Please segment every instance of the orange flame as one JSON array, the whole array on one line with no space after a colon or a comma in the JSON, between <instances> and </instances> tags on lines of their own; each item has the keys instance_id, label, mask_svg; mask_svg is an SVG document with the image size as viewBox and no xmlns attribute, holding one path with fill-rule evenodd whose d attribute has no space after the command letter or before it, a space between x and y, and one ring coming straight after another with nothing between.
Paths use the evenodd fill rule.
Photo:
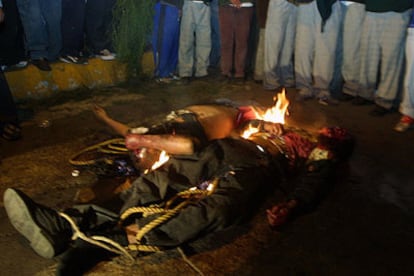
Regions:
<instances>
[{"instance_id":1,"label":"orange flame","mask_svg":"<svg viewBox=\"0 0 414 276\"><path fill-rule=\"evenodd\" d=\"M288 113L289 100L286 97L286 93L284 88L282 92L277 94L277 96L274 106L273 106L265 111L264 114L260 114L259 112L255 111L256 118L263 121L268 122L274 123L285 124L285 117ZM244 131L242 137L246 139L253 134L258 132L260 129L253 127L249 125L249 128Z\"/></svg>"},{"instance_id":2,"label":"orange flame","mask_svg":"<svg viewBox=\"0 0 414 276\"><path fill-rule=\"evenodd\" d=\"M283 89L282 92L277 94L277 98L275 103L274 106L266 110L266 111L263 115L259 114L256 114L258 119L269 122L276 123L285 124L285 115L288 115L287 109L289 105L289 101L286 97L285 89Z\"/></svg>"},{"instance_id":3,"label":"orange flame","mask_svg":"<svg viewBox=\"0 0 414 276\"><path fill-rule=\"evenodd\" d=\"M259 130L259 128L253 127L250 125L249 125L248 129L244 130L244 131L241 136L242 136L242 138L246 139L248 138L255 133L257 133Z\"/></svg>"},{"instance_id":4,"label":"orange flame","mask_svg":"<svg viewBox=\"0 0 414 276\"><path fill-rule=\"evenodd\" d=\"M146 174L151 171L153 171L160 167L168 161L170 157L168 155L166 152L167 151L161 151L159 158L151 167L151 169L149 169L145 170L144 174Z\"/></svg>"}]
</instances>

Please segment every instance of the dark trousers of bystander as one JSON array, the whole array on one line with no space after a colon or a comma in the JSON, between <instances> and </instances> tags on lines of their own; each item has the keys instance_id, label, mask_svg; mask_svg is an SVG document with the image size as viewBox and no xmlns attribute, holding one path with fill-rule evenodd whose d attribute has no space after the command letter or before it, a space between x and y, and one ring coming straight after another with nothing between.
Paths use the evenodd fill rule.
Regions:
<instances>
[{"instance_id":1,"label":"dark trousers of bystander","mask_svg":"<svg viewBox=\"0 0 414 276\"><path fill-rule=\"evenodd\" d=\"M5 14L5 20L0 26L0 65L8 65L6 66L17 64L19 61L26 60L26 57L24 47L24 34L22 25L19 14L17 8L15 0L3 0L3 10Z\"/></svg>"},{"instance_id":2,"label":"dark trousers of bystander","mask_svg":"<svg viewBox=\"0 0 414 276\"><path fill-rule=\"evenodd\" d=\"M61 22L62 34L62 46L61 55L79 56L80 53L83 49L84 44L85 22L85 0L62 0L62 18Z\"/></svg>"},{"instance_id":3,"label":"dark trousers of bystander","mask_svg":"<svg viewBox=\"0 0 414 276\"><path fill-rule=\"evenodd\" d=\"M253 16L254 9L253 7L239 8L228 6L220 6L219 9L220 31L221 43L221 74L231 77L234 70L234 78L245 78L245 73L246 59L248 51L250 29Z\"/></svg>"}]
</instances>

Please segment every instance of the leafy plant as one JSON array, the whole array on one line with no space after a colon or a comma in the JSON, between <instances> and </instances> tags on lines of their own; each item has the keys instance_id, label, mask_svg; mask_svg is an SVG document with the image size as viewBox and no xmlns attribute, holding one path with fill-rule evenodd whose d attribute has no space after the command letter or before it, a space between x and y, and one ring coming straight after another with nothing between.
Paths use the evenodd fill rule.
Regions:
<instances>
[{"instance_id":1,"label":"leafy plant","mask_svg":"<svg viewBox=\"0 0 414 276\"><path fill-rule=\"evenodd\" d=\"M149 40L153 25L154 0L117 0L113 13L113 29L113 41L118 60L126 64L129 76L135 76L142 72L142 67L141 60Z\"/></svg>"}]
</instances>

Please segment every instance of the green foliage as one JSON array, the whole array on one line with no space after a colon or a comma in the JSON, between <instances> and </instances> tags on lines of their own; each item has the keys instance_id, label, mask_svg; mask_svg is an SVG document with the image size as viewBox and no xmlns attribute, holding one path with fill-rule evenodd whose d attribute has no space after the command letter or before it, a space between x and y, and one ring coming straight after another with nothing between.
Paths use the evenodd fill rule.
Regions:
<instances>
[{"instance_id":1,"label":"green foliage","mask_svg":"<svg viewBox=\"0 0 414 276\"><path fill-rule=\"evenodd\" d=\"M154 0L117 0L114 10L113 15L114 22L113 39L115 50L117 54L117 59L127 64L128 72L130 76L139 74L142 70L141 66L141 62L143 54L152 30L153 22Z\"/></svg>"}]
</instances>

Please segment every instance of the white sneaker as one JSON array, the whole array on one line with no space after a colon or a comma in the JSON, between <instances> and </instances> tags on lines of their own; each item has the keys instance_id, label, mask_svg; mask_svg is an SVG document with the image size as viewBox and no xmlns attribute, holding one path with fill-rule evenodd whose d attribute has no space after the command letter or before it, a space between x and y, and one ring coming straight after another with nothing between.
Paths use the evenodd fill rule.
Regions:
<instances>
[{"instance_id":1,"label":"white sneaker","mask_svg":"<svg viewBox=\"0 0 414 276\"><path fill-rule=\"evenodd\" d=\"M412 118L408 116L404 115L405 116L402 116L400 120L396 125L394 128L395 131L400 132L404 132L414 127L414 118Z\"/></svg>"},{"instance_id":2,"label":"white sneaker","mask_svg":"<svg viewBox=\"0 0 414 276\"><path fill-rule=\"evenodd\" d=\"M107 49L105 49L101 51L100 52L98 56L103 60L107 61L114 60L116 58L116 54L111 52Z\"/></svg>"}]
</instances>

